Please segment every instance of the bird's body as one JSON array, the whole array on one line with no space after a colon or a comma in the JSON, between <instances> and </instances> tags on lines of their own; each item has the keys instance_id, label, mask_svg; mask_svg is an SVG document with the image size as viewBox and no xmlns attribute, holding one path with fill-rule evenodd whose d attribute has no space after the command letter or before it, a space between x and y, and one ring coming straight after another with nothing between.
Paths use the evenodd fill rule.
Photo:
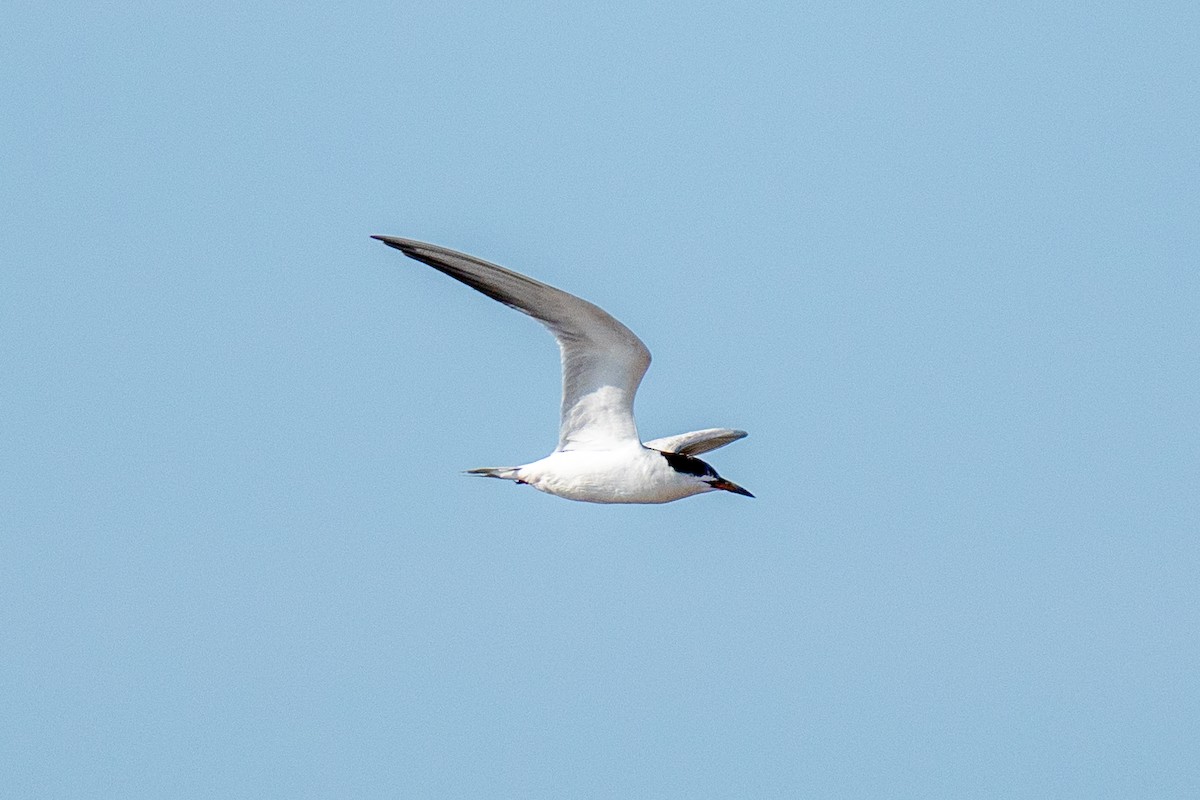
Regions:
<instances>
[{"instance_id":1,"label":"bird's body","mask_svg":"<svg viewBox=\"0 0 1200 800\"><path fill-rule=\"evenodd\" d=\"M688 473L682 473L673 468L664 453L638 444L629 443L612 449L557 451L540 460L513 469L512 475L487 475L491 477L507 477L553 495L572 500L600 503L653 504L673 501L710 490ZM475 474L489 474L482 470Z\"/></svg>"},{"instance_id":2,"label":"bird's body","mask_svg":"<svg viewBox=\"0 0 1200 800\"><path fill-rule=\"evenodd\" d=\"M720 477L712 467L694 456L746 436L742 430L709 429L641 443L633 416L633 400L651 354L633 332L594 304L515 272L440 246L395 237L375 236L380 241L543 323L556 336L562 356L563 390L559 440L556 450L543 459L521 466L472 469L471 474L511 480L566 499L598 503L663 503L714 490L724 490L752 497L746 490Z\"/></svg>"}]
</instances>

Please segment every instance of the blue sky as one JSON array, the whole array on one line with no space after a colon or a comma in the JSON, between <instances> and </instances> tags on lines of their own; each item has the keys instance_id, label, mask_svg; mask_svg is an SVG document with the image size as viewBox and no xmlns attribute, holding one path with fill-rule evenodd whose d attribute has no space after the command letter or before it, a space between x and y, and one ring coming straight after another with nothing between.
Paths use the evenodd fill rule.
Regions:
<instances>
[{"instance_id":1,"label":"blue sky","mask_svg":"<svg viewBox=\"0 0 1200 800\"><path fill-rule=\"evenodd\" d=\"M1200 793L1199 541L1200 241L1197 7L1194 3L597 5L483 4L8 4L0 17L5 112L0 119L0 367L1 747L12 797L1183 797ZM593 507L458 474L463 468L534 460L554 446L559 382L554 342L539 326L367 238L374 233L426 239L494 260L596 301L638 332L656 356L638 399L644 437L714 426L744 427L752 436L710 457L717 469L759 496L708 495L660 507Z\"/></svg>"}]
</instances>

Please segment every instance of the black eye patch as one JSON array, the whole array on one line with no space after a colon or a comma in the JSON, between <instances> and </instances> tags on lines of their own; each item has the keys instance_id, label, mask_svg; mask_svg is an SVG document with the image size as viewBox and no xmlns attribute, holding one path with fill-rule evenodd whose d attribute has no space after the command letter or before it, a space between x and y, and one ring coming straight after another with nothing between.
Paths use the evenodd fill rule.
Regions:
<instances>
[{"instance_id":1,"label":"black eye patch","mask_svg":"<svg viewBox=\"0 0 1200 800\"><path fill-rule=\"evenodd\" d=\"M659 451L674 471L699 477L718 477L714 469L705 462L692 456L678 453Z\"/></svg>"}]
</instances>

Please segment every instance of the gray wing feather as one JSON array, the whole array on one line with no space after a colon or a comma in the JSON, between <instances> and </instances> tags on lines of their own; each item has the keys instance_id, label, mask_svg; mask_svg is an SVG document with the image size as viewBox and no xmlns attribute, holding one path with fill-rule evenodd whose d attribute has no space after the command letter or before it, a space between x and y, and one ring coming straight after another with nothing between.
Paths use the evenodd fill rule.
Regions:
<instances>
[{"instance_id":1,"label":"gray wing feather","mask_svg":"<svg viewBox=\"0 0 1200 800\"><path fill-rule=\"evenodd\" d=\"M645 443L645 447L666 452L672 452L695 456L724 446L747 436L747 432L735 429L712 428L652 440Z\"/></svg>"},{"instance_id":2,"label":"gray wing feather","mask_svg":"<svg viewBox=\"0 0 1200 800\"><path fill-rule=\"evenodd\" d=\"M602 309L578 297L487 261L436 245L388 236L372 237L506 305L541 321L555 336L561 351L563 378L559 450L601 448L638 439L632 408L635 394L651 359L648 349L634 333Z\"/></svg>"}]
</instances>

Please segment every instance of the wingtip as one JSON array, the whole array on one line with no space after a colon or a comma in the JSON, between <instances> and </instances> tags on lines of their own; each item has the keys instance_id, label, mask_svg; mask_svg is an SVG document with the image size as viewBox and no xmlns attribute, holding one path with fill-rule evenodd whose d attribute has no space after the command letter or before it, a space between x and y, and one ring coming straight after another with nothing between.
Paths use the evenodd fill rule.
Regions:
<instances>
[{"instance_id":1,"label":"wingtip","mask_svg":"<svg viewBox=\"0 0 1200 800\"><path fill-rule=\"evenodd\" d=\"M408 255L413 243L407 240L396 237L383 235L371 235L371 238L381 242Z\"/></svg>"}]
</instances>

